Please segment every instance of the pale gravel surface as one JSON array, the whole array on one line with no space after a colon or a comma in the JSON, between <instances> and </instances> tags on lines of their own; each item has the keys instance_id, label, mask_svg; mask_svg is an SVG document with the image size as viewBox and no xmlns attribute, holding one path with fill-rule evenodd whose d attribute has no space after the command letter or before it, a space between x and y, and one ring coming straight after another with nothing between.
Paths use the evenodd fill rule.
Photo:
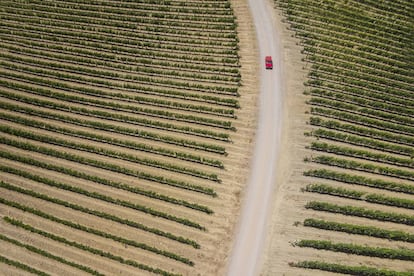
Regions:
<instances>
[{"instance_id":1,"label":"pale gravel surface","mask_svg":"<svg viewBox=\"0 0 414 276\"><path fill-rule=\"evenodd\" d=\"M258 127L256 135L254 155L251 165L251 172L242 205L242 210L232 254L227 273L229 275L257 275L260 270L263 249L271 206L271 201L275 183L275 171L280 142L282 122L282 70L282 60L279 42L279 35L274 25L272 16L273 6L266 0L248 0L254 21L260 54L260 80L261 84L260 91ZM272 56L274 65L273 70L264 70L264 58L267 54Z\"/></svg>"}]
</instances>

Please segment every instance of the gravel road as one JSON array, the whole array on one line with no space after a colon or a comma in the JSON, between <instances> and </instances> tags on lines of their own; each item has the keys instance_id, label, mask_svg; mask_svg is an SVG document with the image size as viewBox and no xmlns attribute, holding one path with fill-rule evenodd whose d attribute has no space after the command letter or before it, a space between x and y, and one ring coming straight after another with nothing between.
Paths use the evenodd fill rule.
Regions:
<instances>
[{"instance_id":1,"label":"gravel road","mask_svg":"<svg viewBox=\"0 0 414 276\"><path fill-rule=\"evenodd\" d=\"M276 162L280 144L282 117L282 108L281 71L282 59L278 33L272 16L273 8L270 0L248 0L255 26L260 53L260 95L258 125L256 136L254 154L251 165L251 172L242 205L241 215L230 261L228 268L228 276L243 276L258 275L262 264L264 243L266 238L269 214L274 191ZM273 56L273 70L265 70L264 58L268 55Z\"/></svg>"}]
</instances>

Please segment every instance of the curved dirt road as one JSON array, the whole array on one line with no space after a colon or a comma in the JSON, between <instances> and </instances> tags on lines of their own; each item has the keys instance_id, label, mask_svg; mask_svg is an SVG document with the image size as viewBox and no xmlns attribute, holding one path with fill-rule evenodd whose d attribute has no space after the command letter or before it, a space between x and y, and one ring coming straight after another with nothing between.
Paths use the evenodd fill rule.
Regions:
<instances>
[{"instance_id":1,"label":"curved dirt road","mask_svg":"<svg viewBox=\"0 0 414 276\"><path fill-rule=\"evenodd\" d=\"M267 230L267 220L269 216L273 191L275 183L275 173L277 157L279 151L282 116L281 64L282 58L279 43L279 36L273 23L273 7L268 0L248 0L255 26L260 53L260 80L261 84L259 109L258 128L256 134L255 148L248 185L246 191L234 246L228 269L228 276L243 276L258 275L260 271L263 247ZM273 70L265 70L264 59L267 55L272 55L274 65Z\"/></svg>"}]
</instances>

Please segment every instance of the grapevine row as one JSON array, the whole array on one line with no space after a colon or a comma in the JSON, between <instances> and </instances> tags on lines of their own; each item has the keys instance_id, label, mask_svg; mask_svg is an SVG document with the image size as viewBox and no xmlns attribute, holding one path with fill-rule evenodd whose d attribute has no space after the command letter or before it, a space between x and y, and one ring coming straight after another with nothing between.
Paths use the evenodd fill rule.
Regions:
<instances>
[{"instance_id":1,"label":"grapevine row","mask_svg":"<svg viewBox=\"0 0 414 276\"><path fill-rule=\"evenodd\" d=\"M123 183L112 181L99 177L95 176L65 167L43 162L30 158L21 156L6 152L0 152L0 157L36 167L45 169L61 173L96 183L107 186L123 190L155 199L182 206L209 214L214 213L211 209L205 206L194 203L191 203L181 199L177 199L166 195L157 193L153 191L149 190L142 189L138 187L128 185ZM19 175L20 171L16 169L4 165L0 165L0 170L6 173L10 173L14 174Z\"/></svg>"},{"instance_id":2,"label":"grapevine row","mask_svg":"<svg viewBox=\"0 0 414 276\"><path fill-rule=\"evenodd\" d=\"M35 46L47 49L50 48L61 52L66 50L72 54L74 53L78 53L95 57L104 57L114 59L115 55L120 57L121 61L126 59L127 61L142 60L147 63L161 63L166 64L172 63L179 64L180 67L189 68L195 68L199 69L203 66L208 71L214 71L217 67L219 72L226 72L237 73L238 65L234 64L233 60L225 59L218 60L211 57L191 55L184 55L167 52L161 52L158 54L156 59L154 59L154 53L149 50L140 50L128 48L112 47L101 48L97 51L96 47L100 45L87 44L81 45L79 42L72 45L62 41L61 42L54 40L52 45L49 41L39 38L27 38L8 33L4 31L0 31L0 37L4 40L19 45L24 45ZM230 64L226 62L232 62Z\"/></svg>"},{"instance_id":3,"label":"grapevine row","mask_svg":"<svg viewBox=\"0 0 414 276\"><path fill-rule=\"evenodd\" d=\"M333 213L337 213L349 216L354 216L366 218L380 221L391 222L413 226L414 224L414 216L391 212L386 212L359 207L352 206L348 205L343 206L329 203L325 202L311 201L306 204L304 208L320 211L328 212Z\"/></svg>"},{"instance_id":4,"label":"grapevine row","mask_svg":"<svg viewBox=\"0 0 414 276\"><path fill-rule=\"evenodd\" d=\"M391 164L393 165L406 167L410 168L414 168L414 159L401 158L379 153L374 153L369 151L353 149L348 147L338 146L325 143L317 142L312 142L310 148L310 149L318 151L332 153L337 155L341 155L374 161Z\"/></svg>"},{"instance_id":5,"label":"grapevine row","mask_svg":"<svg viewBox=\"0 0 414 276\"><path fill-rule=\"evenodd\" d=\"M294 243L294 246L314 248L314 249L327 250L337 252L341 252L349 254L362 255L366 256L383 258L404 260L409 261L414 261L414 251L407 249L396 249L376 247L362 246L354 244L346 243L335 243L330 241L324 240L301 240Z\"/></svg>"},{"instance_id":6,"label":"grapevine row","mask_svg":"<svg viewBox=\"0 0 414 276\"><path fill-rule=\"evenodd\" d=\"M177 274L173 274L160 269L139 263L133 260L128 259L124 259L123 257L115 255L109 252L107 252L88 246L75 242L54 234L36 228L24 223L21 221L8 217L4 217L3 220L8 223L15 226L50 239L85 251L94 254L125 264L160 275L171 276L178 276Z\"/></svg>"},{"instance_id":7,"label":"grapevine row","mask_svg":"<svg viewBox=\"0 0 414 276\"><path fill-rule=\"evenodd\" d=\"M361 266L352 266L333 263L322 262L318 261L302 261L295 263L290 263L290 265L294 267L310 269L314 269L331 272L346 274L353 275L376 276L410 276L413 275L409 272L401 272L393 271L371 267Z\"/></svg>"},{"instance_id":8,"label":"grapevine row","mask_svg":"<svg viewBox=\"0 0 414 276\"><path fill-rule=\"evenodd\" d=\"M407 136L391 133L388 131L383 131L375 129L376 128L363 127L336 121L323 119L319 117L310 117L310 124L316 126L324 127L329 129L333 129L339 131L355 134L359 136L372 138L399 144L406 146L410 148L404 147L404 151L410 154L414 153L412 146L414 146L414 138L410 136ZM371 140L364 139L360 137L355 136L352 141L358 141L361 139L366 142ZM349 137L349 135L346 136Z\"/></svg>"},{"instance_id":9,"label":"grapevine row","mask_svg":"<svg viewBox=\"0 0 414 276\"><path fill-rule=\"evenodd\" d=\"M101 200L105 202L142 212L149 215L166 219L191 227L201 230L205 230L205 227L202 226L187 219L181 218L141 205L129 202L124 200L112 198L112 197L95 192L91 192L81 188L52 180L47 178L36 175L19 170L13 170L9 167L5 167L8 173L13 173L17 175L37 182L49 186L79 194L88 197ZM45 200L57 203L63 205L64 201L57 198L53 198L46 195L12 185L5 182L1 182L0 187Z\"/></svg>"},{"instance_id":10,"label":"grapevine row","mask_svg":"<svg viewBox=\"0 0 414 276\"><path fill-rule=\"evenodd\" d=\"M112 157L116 159L123 160L143 165L162 169L206 179L217 182L221 182L221 181L216 174L208 173L198 170L161 161L159 161L147 158L141 158L135 155L129 154L94 146L87 144L77 143L62 139L44 135L39 135L32 132L25 131L17 128L6 126L0 126L0 131L12 135L48 144L60 146L77 150L96 154L108 157Z\"/></svg>"},{"instance_id":11,"label":"grapevine row","mask_svg":"<svg viewBox=\"0 0 414 276\"><path fill-rule=\"evenodd\" d=\"M0 96L6 97L20 102L56 110L59 111L64 111L76 114L84 115L97 118L132 124L171 131L189 134L219 140L228 141L229 137L228 133L219 133L205 129L195 128L187 126L180 126L168 123L141 118L112 113L106 111L94 110L82 107L76 107L45 100L42 100L25 96L21 94L8 92L0 90ZM48 92L41 88L35 88L25 85L19 85L20 91L33 90ZM10 86L15 88L14 83Z\"/></svg>"},{"instance_id":12,"label":"grapevine row","mask_svg":"<svg viewBox=\"0 0 414 276\"><path fill-rule=\"evenodd\" d=\"M19 56L7 54L1 54L2 57L15 63L19 63L25 65L35 65L47 69L59 69L63 72L74 73L81 72L85 75L95 77L104 78L105 80L90 80L90 82L95 82L99 85L108 84L122 88L121 84L111 83L110 80L126 80L132 83L138 84L146 80L133 74L139 72L140 76L163 77L167 76L171 79L189 81L195 81L218 84L225 86L230 85L240 85L240 79L226 76L197 74L194 72L183 72L175 70L169 70L166 68L158 68L139 65L129 66L122 64L109 64L105 62L94 61L83 59L88 62L81 63L77 61L72 61L73 59L80 60L80 58L75 56L69 57L65 57L65 63L47 62L38 58L56 61L56 59L48 58L43 55L31 55L38 59L33 61L33 58L23 58L21 53L17 53ZM9 68L18 69L22 71L30 69L36 74L35 68L26 68L13 64L2 62L2 66ZM86 68L92 63L96 63L104 64L98 68L105 70L99 70L95 68ZM36 52L32 50L26 51L25 56L30 56L26 52ZM38 73L45 71L38 69ZM50 52L45 54L51 56ZM214 90L214 86L210 87ZM69 75L65 75L69 78Z\"/></svg>"},{"instance_id":13,"label":"grapevine row","mask_svg":"<svg viewBox=\"0 0 414 276\"><path fill-rule=\"evenodd\" d=\"M362 176L345 173L324 169L316 169L314 170L309 170L304 172L304 175L307 176L315 177L324 179L333 180L344 183L353 184L382 189L398 192L406 193L410 194L414 194L414 186L408 184L382 180L383 179L374 179Z\"/></svg>"},{"instance_id":14,"label":"grapevine row","mask_svg":"<svg viewBox=\"0 0 414 276\"><path fill-rule=\"evenodd\" d=\"M235 118L234 111L233 109L214 108L209 106L186 103L174 102L172 101L140 96L124 94L117 92L106 92L101 90L81 87L75 87L57 82L29 76L14 73L4 72L4 76L12 79L16 79L35 84L52 87L52 88L57 87L62 90L71 91L82 94L94 96L98 95L101 98L124 101L130 103L136 103L165 108L189 111L200 113L216 115L226 117ZM114 88L125 90L126 84L117 84L113 85L113 82L105 80L92 79L75 75L41 69L36 69L20 66L12 65L8 63L0 62L3 67L18 72L27 73L41 77L45 77L69 81L80 84L92 84L96 86L113 89ZM58 69L61 71L68 71L64 69ZM38 62L40 67L41 62Z\"/></svg>"},{"instance_id":15,"label":"grapevine row","mask_svg":"<svg viewBox=\"0 0 414 276\"><path fill-rule=\"evenodd\" d=\"M143 243L139 243L133 240L127 239L108 233L76 223L67 220L61 219L52 215L43 212L20 204L16 202L5 200L0 198L0 202L18 209L38 216L49 220L72 228L78 230L95 235L105 238L113 240L120 243L129 245L138 248L173 259L188 265L192 266L195 264L187 258L178 255L169 251L161 250ZM90 273L85 267L79 266L79 268ZM46 252L42 250L38 251L43 255L49 257L40 251ZM0 239L7 238L0 234ZM65 259L60 258L62 263ZM51 255L50 257L55 257Z\"/></svg>"},{"instance_id":16,"label":"grapevine row","mask_svg":"<svg viewBox=\"0 0 414 276\"><path fill-rule=\"evenodd\" d=\"M218 196L212 188L208 188L194 184L157 175L153 175L148 173L126 168L115 164L84 157L78 155L72 154L33 144L25 142L21 142L0 136L0 142L7 145L29 151L35 152L78 163L123 174L136 177L140 179L151 181L161 184L167 185L178 188L193 191L214 197Z\"/></svg>"},{"instance_id":17,"label":"grapevine row","mask_svg":"<svg viewBox=\"0 0 414 276\"><path fill-rule=\"evenodd\" d=\"M1 255L0 256L0 262L8 265L13 266L22 270L35 274L39 276L51 276L51 275L42 271L36 269L20 262L13 260L12 260Z\"/></svg>"},{"instance_id":18,"label":"grapevine row","mask_svg":"<svg viewBox=\"0 0 414 276\"><path fill-rule=\"evenodd\" d=\"M313 219L306 219L303 224L303 225L308 227L312 227L325 230L336 231L352 234L362 235L384 239L414 243L414 234L406 232L394 230L389 230L376 227L372 226L358 225L351 224L341 223L330 221L321 220Z\"/></svg>"},{"instance_id":19,"label":"grapevine row","mask_svg":"<svg viewBox=\"0 0 414 276\"><path fill-rule=\"evenodd\" d=\"M113 138L108 136L102 135L80 130L76 130L52 125L47 123L21 117L0 112L1 119L17 123L23 125L37 128L69 136L86 139L123 147L140 151L147 152L179 159L220 168L224 168L222 161L206 158L201 156L183 152L170 150L166 148L152 146L147 144Z\"/></svg>"},{"instance_id":20,"label":"grapevine row","mask_svg":"<svg viewBox=\"0 0 414 276\"><path fill-rule=\"evenodd\" d=\"M161 135L156 133L144 131L136 129L124 127L118 125L105 123L97 121L76 118L68 116L38 110L23 106L0 102L0 108L7 110L17 112L33 116L50 119L57 121L90 128L115 133L127 135L133 137L138 137L143 139L147 139L189 148L211 152L223 155L226 155L226 150L222 147L217 145L202 143L190 140L177 138L173 136Z\"/></svg>"},{"instance_id":21,"label":"grapevine row","mask_svg":"<svg viewBox=\"0 0 414 276\"><path fill-rule=\"evenodd\" d=\"M112 221L138 229L163 237L185 244L193 246L195 248L200 248L200 245L196 242L190 239L179 236L174 235L168 232L165 232L155 228L151 228L144 225L140 223L126 219L120 218L114 215L100 211L91 209L74 204L38 193L29 190L23 189L0 181L1 186L6 186L13 189L17 191L15 192L23 193L27 195L47 201L78 211ZM1 203L13 207L18 206L14 202L8 201L1 199Z\"/></svg>"},{"instance_id":22,"label":"grapevine row","mask_svg":"<svg viewBox=\"0 0 414 276\"><path fill-rule=\"evenodd\" d=\"M38 254L47 258L52 259L59 262L76 268L86 272L92 275L104 276L104 274L97 272L99 271L94 270L89 267L70 261L67 260L63 258L52 254L46 251L36 247L26 244L14 239L8 237L4 235L0 234L0 240L7 242L26 249L34 253Z\"/></svg>"},{"instance_id":23,"label":"grapevine row","mask_svg":"<svg viewBox=\"0 0 414 276\"><path fill-rule=\"evenodd\" d=\"M410 209L414 209L414 202L413 200L387 196L379 194L375 194L369 193L353 190L342 188L338 188L325 184L310 184L305 187L304 191L330 195L360 200L364 200L368 202L392 206L397 207Z\"/></svg>"},{"instance_id":24,"label":"grapevine row","mask_svg":"<svg viewBox=\"0 0 414 276\"><path fill-rule=\"evenodd\" d=\"M315 115L324 116L330 118L343 120L343 121L352 123L368 127L371 127L375 129L389 131L394 133L406 135L410 136L414 134L414 127L405 126L400 124L394 123L385 122L381 120L373 119L358 115L351 114L345 111L338 111L330 109L323 108L317 107L311 107L311 114Z\"/></svg>"},{"instance_id":25,"label":"grapevine row","mask_svg":"<svg viewBox=\"0 0 414 276\"><path fill-rule=\"evenodd\" d=\"M414 171L403 170L389 167L380 166L372 164L349 160L329 156L321 155L320 156L312 157L310 160L313 162L331 166L334 166L342 168L354 170L367 172L381 175L394 177L397 178L410 180L414 180Z\"/></svg>"}]
</instances>

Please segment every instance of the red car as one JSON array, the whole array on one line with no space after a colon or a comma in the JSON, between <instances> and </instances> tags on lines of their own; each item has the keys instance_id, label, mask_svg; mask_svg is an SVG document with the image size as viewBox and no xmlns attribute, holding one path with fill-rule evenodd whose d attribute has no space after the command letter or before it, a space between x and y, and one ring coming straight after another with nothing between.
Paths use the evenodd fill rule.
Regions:
<instances>
[{"instance_id":1,"label":"red car","mask_svg":"<svg viewBox=\"0 0 414 276\"><path fill-rule=\"evenodd\" d=\"M266 69L273 69L273 64L272 57L270 56L266 56L265 59L265 63Z\"/></svg>"}]
</instances>

